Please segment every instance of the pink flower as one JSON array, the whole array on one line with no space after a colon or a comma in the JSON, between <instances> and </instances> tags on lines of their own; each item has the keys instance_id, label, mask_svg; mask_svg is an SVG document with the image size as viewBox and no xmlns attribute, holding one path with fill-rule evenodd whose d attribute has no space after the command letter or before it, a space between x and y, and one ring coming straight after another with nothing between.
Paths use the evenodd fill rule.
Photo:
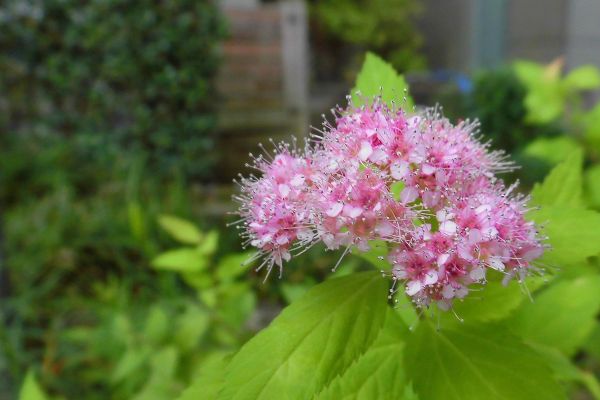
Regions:
<instances>
[{"instance_id":1,"label":"pink flower","mask_svg":"<svg viewBox=\"0 0 600 400\"><path fill-rule=\"evenodd\" d=\"M398 283L417 305L426 306L436 302L441 309L451 308L453 299L466 297L471 286L485 284L488 273L505 274L506 280L536 268L531 263L542 254L544 247L537 236L534 224L525 220L526 198L513 194L515 187L505 188L494 174L513 168L501 152L489 152L489 145L478 141L477 123L466 121L453 125L434 109L409 117L400 109L392 110L376 99L371 106L337 109L335 125L324 123L313 147L291 152L288 146L280 145L274 157L256 157L254 165L263 175L241 180L242 193L238 198L243 225L243 238L267 257L260 268L266 265L269 272L275 264L280 268L293 254L321 240L329 249L345 248L344 254L352 248L368 252L371 240L384 240L388 245L394 288ZM395 195L392 189L398 185L402 187Z\"/></svg>"}]
</instances>

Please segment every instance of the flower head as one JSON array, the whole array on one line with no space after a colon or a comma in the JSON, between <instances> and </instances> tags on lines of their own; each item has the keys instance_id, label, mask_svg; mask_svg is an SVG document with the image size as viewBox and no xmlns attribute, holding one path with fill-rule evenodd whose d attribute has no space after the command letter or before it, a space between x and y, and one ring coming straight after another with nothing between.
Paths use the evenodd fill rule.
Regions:
<instances>
[{"instance_id":1,"label":"flower head","mask_svg":"<svg viewBox=\"0 0 600 400\"><path fill-rule=\"evenodd\" d=\"M434 302L444 309L451 307L453 299L465 297L473 284L484 284L490 270L502 272L509 279L516 275L522 276L533 268L531 263L542 254L544 248L532 223L524 219L527 198L513 194L516 186L506 187L494 175L513 168L502 153L490 151L489 144L481 143L477 135L478 123L466 121L453 125L435 109L410 116L400 109L391 109L376 98L372 104L358 108L351 104L345 109L337 108L335 124L324 123L314 145L301 151L290 151L289 146L281 145L268 162L265 157L256 157L254 165L263 175L241 180L242 194L238 197L246 242L267 255L263 263L269 270L276 265L281 269L292 254L321 241L330 249L345 248L368 252L370 240L380 240L387 243L394 287L399 286L418 305L427 306Z\"/></svg>"}]
</instances>

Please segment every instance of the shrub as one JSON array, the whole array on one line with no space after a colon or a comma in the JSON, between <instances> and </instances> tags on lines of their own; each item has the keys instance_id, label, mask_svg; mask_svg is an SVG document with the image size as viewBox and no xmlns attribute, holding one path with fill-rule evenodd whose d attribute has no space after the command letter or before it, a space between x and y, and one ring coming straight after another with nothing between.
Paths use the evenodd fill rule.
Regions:
<instances>
[{"instance_id":1,"label":"shrub","mask_svg":"<svg viewBox=\"0 0 600 400\"><path fill-rule=\"evenodd\" d=\"M50 0L42 2L10 0L0 5L0 45L5 50L0 56L0 125L2 131L52 133L59 132L65 135L102 135L100 140L106 143L117 142L128 149L141 148L150 151L152 161L159 167L168 168L180 163L192 176L206 176L206 170L215 159L206 156L213 145L214 116L212 79L218 64L217 45L224 33L223 25L214 2L186 0L175 2L155 2L148 0L132 3L120 0L79 2L72 0Z\"/></svg>"}]
</instances>

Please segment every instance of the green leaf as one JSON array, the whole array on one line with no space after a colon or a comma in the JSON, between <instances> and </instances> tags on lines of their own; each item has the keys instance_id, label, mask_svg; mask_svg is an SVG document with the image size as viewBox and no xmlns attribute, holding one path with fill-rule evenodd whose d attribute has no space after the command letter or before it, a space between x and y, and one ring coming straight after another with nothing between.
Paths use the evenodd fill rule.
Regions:
<instances>
[{"instance_id":1,"label":"green leaf","mask_svg":"<svg viewBox=\"0 0 600 400\"><path fill-rule=\"evenodd\" d=\"M123 381L144 367L151 355L151 351L149 347L138 348L136 347L131 347L126 350L121 357L116 365L112 370L110 377L110 383L118 383Z\"/></svg>"},{"instance_id":2,"label":"green leaf","mask_svg":"<svg viewBox=\"0 0 600 400\"><path fill-rule=\"evenodd\" d=\"M534 86L539 84L543 80L544 72L544 67L537 63L528 61L518 60L513 63L513 68L518 78L522 82L527 86Z\"/></svg>"},{"instance_id":3,"label":"green leaf","mask_svg":"<svg viewBox=\"0 0 600 400\"><path fill-rule=\"evenodd\" d=\"M197 249L200 254L207 255L211 255L215 252L217 248L219 235L217 231L210 231L204 238L200 244Z\"/></svg>"},{"instance_id":4,"label":"green leaf","mask_svg":"<svg viewBox=\"0 0 600 400\"><path fill-rule=\"evenodd\" d=\"M540 356L531 349L497 325L463 325L455 329L445 328L437 332L429 322L424 322L407 340L405 362L407 374L420 398L430 400L521 400L542 399L549 400L565 398L559 385L552 377L552 373Z\"/></svg>"},{"instance_id":5,"label":"green leaf","mask_svg":"<svg viewBox=\"0 0 600 400\"><path fill-rule=\"evenodd\" d=\"M19 395L19 400L44 400L49 399L42 390L36 380L34 372L31 370L29 370L21 387Z\"/></svg>"},{"instance_id":6,"label":"green leaf","mask_svg":"<svg viewBox=\"0 0 600 400\"><path fill-rule=\"evenodd\" d=\"M527 110L526 121L535 124L545 124L550 123L557 119L564 111L565 100L560 91L555 90L553 86L540 86L540 87L530 91L526 96L524 102Z\"/></svg>"},{"instance_id":7,"label":"green leaf","mask_svg":"<svg viewBox=\"0 0 600 400\"><path fill-rule=\"evenodd\" d=\"M548 366L553 370L555 378L562 381L575 381L580 379L580 371L565 355L555 348L537 343L528 343L529 346L537 352L540 356L544 358Z\"/></svg>"},{"instance_id":8,"label":"green leaf","mask_svg":"<svg viewBox=\"0 0 600 400\"><path fill-rule=\"evenodd\" d=\"M584 65L573 70L566 76L564 80L564 84L570 88L578 90L588 90L595 89L600 87L600 73L596 67L592 65Z\"/></svg>"},{"instance_id":9,"label":"green leaf","mask_svg":"<svg viewBox=\"0 0 600 400\"><path fill-rule=\"evenodd\" d=\"M523 151L523 155L541 160L551 165L555 165L566 159L566 157L577 150L581 150L581 146L573 139L567 136L560 136L562 137L550 138L539 138L529 143Z\"/></svg>"},{"instance_id":10,"label":"green leaf","mask_svg":"<svg viewBox=\"0 0 600 400\"><path fill-rule=\"evenodd\" d=\"M584 114L582 120L582 124L584 128L584 138L589 150L593 150L597 155L600 151L600 103L598 103L588 112Z\"/></svg>"},{"instance_id":11,"label":"green leaf","mask_svg":"<svg viewBox=\"0 0 600 400\"><path fill-rule=\"evenodd\" d=\"M386 299L387 281L375 272L354 274L325 281L310 290L300 299L288 307L265 329L244 345L228 365L225 379L227 383L220 394L219 399L305 399L313 396L329 384L337 375L341 374L365 352L377 337L385 318L387 308Z\"/></svg>"},{"instance_id":12,"label":"green leaf","mask_svg":"<svg viewBox=\"0 0 600 400\"><path fill-rule=\"evenodd\" d=\"M582 171L583 165L583 153L580 149L569 155L567 158L553 169L544 180L542 184L536 184L532 192L532 203L539 205L583 207L583 198L582 194L583 188L583 175Z\"/></svg>"},{"instance_id":13,"label":"green leaf","mask_svg":"<svg viewBox=\"0 0 600 400\"><path fill-rule=\"evenodd\" d=\"M205 311L190 303L184 313L177 318L175 326L174 337L174 341L182 352L186 352L195 348L198 344L203 334L208 330L210 321L209 316Z\"/></svg>"},{"instance_id":14,"label":"green leaf","mask_svg":"<svg viewBox=\"0 0 600 400\"><path fill-rule=\"evenodd\" d=\"M219 287L219 300L217 312L221 319L237 329L240 329L254 311L256 306L256 296L248 282L240 282L224 285Z\"/></svg>"},{"instance_id":15,"label":"green leaf","mask_svg":"<svg viewBox=\"0 0 600 400\"><path fill-rule=\"evenodd\" d=\"M600 210L600 165L596 165L587 169L585 173L585 186L588 203L593 207Z\"/></svg>"},{"instance_id":16,"label":"green leaf","mask_svg":"<svg viewBox=\"0 0 600 400\"><path fill-rule=\"evenodd\" d=\"M159 225L175 239L183 243L192 244L198 244L202 239L202 233L197 229L195 225L187 221L174 216L166 215L161 215L158 219Z\"/></svg>"},{"instance_id":17,"label":"green leaf","mask_svg":"<svg viewBox=\"0 0 600 400\"><path fill-rule=\"evenodd\" d=\"M528 217L535 222L544 226L543 231L549 238L548 242L552 248L545 252L540 261L553 267L565 268L569 266L585 263L588 257L600 254L600 214L596 212L587 210L548 206L541 209L528 213Z\"/></svg>"},{"instance_id":18,"label":"green leaf","mask_svg":"<svg viewBox=\"0 0 600 400\"><path fill-rule=\"evenodd\" d=\"M525 301L529 301L527 290L531 293L543 286L548 278L534 277L529 277L523 283L519 284L516 279L511 280L506 286L497 280L490 280L486 285L482 286L481 293L474 297L467 296L463 301L455 301L453 305L454 312L463 320L468 322L475 321L496 321L505 318ZM453 313L442 313L444 321L459 322Z\"/></svg>"},{"instance_id":19,"label":"green leaf","mask_svg":"<svg viewBox=\"0 0 600 400\"><path fill-rule=\"evenodd\" d=\"M253 256L254 252L247 252L245 253L231 254L222 257L217 265L216 274L219 280L225 282L229 282L241 275L248 272L250 265L245 263Z\"/></svg>"},{"instance_id":20,"label":"green leaf","mask_svg":"<svg viewBox=\"0 0 600 400\"><path fill-rule=\"evenodd\" d=\"M403 76L398 74L391 65L387 63L375 54L369 52L366 55L365 61L356 79L356 85L351 93L354 105L359 106L365 104L365 99L368 101L374 97L381 95L384 102L389 106L394 101L397 107L401 107L408 111L412 111L414 103L408 92L408 85ZM358 90L361 95L356 95Z\"/></svg>"},{"instance_id":21,"label":"green leaf","mask_svg":"<svg viewBox=\"0 0 600 400\"><path fill-rule=\"evenodd\" d=\"M152 260L152 266L157 269L174 271L179 272L196 272L204 270L208 263L207 257L202 254L197 250L192 248L180 248L178 249L172 250L162 253Z\"/></svg>"},{"instance_id":22,"label":"green leaf","mask_svg":"<svg viewBox=\"0 0 600 400\"><path fill-rule=\"evenodd\" d=\"M407 327L390 308L387 313L384 325L377 338L365 354L364 354L341 375L335 378L330 385L317 395L314 399L323 400L358 400L362 399L367 400L380 398L403 399L406 388L406 375L402 361L404 348L404 341L408 333Z\"/></svg>"},{"instance_id":23,"label":"green leaf","mask_svg":"<svg viewBox=\"0 0 600 400\"><path fill-rule=\"evenodd\" d=\"M590 355L595 358L596 362L600 362L600 323L598 320L594 325L594 327L586 342L584 346L585 351Z\"/></svg>"},{"instance_id":24,"label":"green leaf","mask_svg":"<svg viewBox=\"0 0 600 400\"><path fill-rule=\"evenodd\" d=\"M131 400L161 400L175 397L179 387L179 382L176 381L175 375L180 355L174 347L168 346L156 351L152 356L150 362L150 375L142 388Z\"/></svg>"},{"instance_id":25,"label":"green leaf","mask_svg":"<svg viewBox=\"0 0 600 400\"><path fill-rule=\"evenodd\" d=\"M158 345L165 339L170 330L170 325L169 318L163 308L157 305L153 305L150 309L148 316L147 315L144 331L144 337L153 345Z\"/></svg>"},{"instance_id":26,"label":"green leaf","mask_svg":"<svg viewBox=\"0 0 600 400\"><path fill-rule=\"evenodd\" d=\"M388 248L387 243L381 240L373 240L369 242L370 250L366 252L358 251L352 252L352 254L366 261L371 265L381 271L390 270L392 265L387 261Z\"/></svg>"},{"instance_id":27,"label":"green leaf","mask_svg":"<svg viewBox=\"0 0 600 400\"><path fill-rule=\"evenodd\" d=\"M224 374L229 360L229 356L220 356L218 357L214 357L204 362L201 368L197 379L195 379L192 385L186 389L178 399L179 400L199 400L203 399L210 400L215 399L221 387L224 383Z\"/></svg>"},{"instance_id":28,"label":"green leaf","mask_svg":"<svg viewBox=\"0 0 600 400\"><path fill-rule=\"evenodd\" d=\"M561 352L553 348L543 345L530 343L529 345L544 358L546 362L552 369L556 378L561 381L570 382L578 382L584 385L588 390L594 399L600 399L600 383L595 376L591 373L580 369L575 365Z\"/></svg>"},{"instance_id":29,"label":"green leaf","mask_svg":"<svg viewBox=\"0 0 600 400\"><path fill-rule=\"evenodd\" d=\"M594 328L596 314L600 311L600 276L583 276L576 279L567 281L559 281L537 295L534 302L525 303L512 317L509 324L512 330L527 340L556 348L569 355L573 353L583 344Z\"/></svg>"},{"instance_id":30,"label":"green leaf","mask_svg":"<svg viewBox=\"0 0 600 400\"><path fill-rule=\"evenodd\" d=\"M292 283L282 283L280 287L281 289L281 293L288 304L290 304L302 297L309 289L315 285L314 279L310 278L305 278L302 282Z\"/></svg>"}]
</instances>

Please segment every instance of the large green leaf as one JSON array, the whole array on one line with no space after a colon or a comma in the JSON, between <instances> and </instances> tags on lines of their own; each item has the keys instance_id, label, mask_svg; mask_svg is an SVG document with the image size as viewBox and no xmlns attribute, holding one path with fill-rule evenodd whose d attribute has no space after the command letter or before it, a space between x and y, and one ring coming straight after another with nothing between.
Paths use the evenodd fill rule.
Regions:
<instances>
[{"instance_id":1,"label":"large green leaf","mask_svg":"<svg viewBox=\"0 0 600 400\"><path fill-rule=\"evenodd\" d=\"M288 307L265 329L248 342L234 357L228 367L225 378L226 384L220 394L219 399L305 399L313 396L329 384L337 375L341 374L365 352L377 337L385 318L387 308L386 295L387 281L376 272L366 272L328 280L310 290L296 302Z\"/></svg>"},{"instance_id":2,"label":"large green leaf","mask_svg":"<svg viewBox=\"0 0 600 400\"><path fill-rule=\"evenodd\" d=\"M502 319L506 317L512 312L519 307L522 302L529 299L527 292L532 293L543 285L548 278L538 277L530 277L520 284L516 279L511 280L507 285L503 285L499 280L491 280L485 285L477 295L472 296L468 296L464 299L455 301L453 305L454 312L463 320L467 322L478 321L494 321ZM443 313L444 322L459 322L453 313Z\"/></svg>"},{"instance_id":3,"label":"large green leaf","mask_svg":"<svg viewBox=\"0 0 600 400\"><path fill-rule=\"evenodd\" d=\"M583 198L582 194L583 186L583 176L582 172L583 160L583 153L580 149L572 153L562 162L553 169L544 180L542 184L536 184L532 192L533 199L532 203L544 206L558 206L583 207Z\"/></svg>"},{"instance_id":4,"label":"large green leaf","mask_svg":"<svg viewBox=\"0 0 600 400\"><path fill-rule=\"evenodd\" d=\"M565 398L560 386L554 380L551 371L540 356L531 349L497 325L465 325L452 329L445 328L437 332L429 322L424 322L409 338L406 345L405 366L408 376L413 382L415 390L421 399L434 400L523 400L540 399L549 400Z\"/></svg>"},{"instance_id":5,"label":"large green leaf","mask_svg":"<svg viewBox=\"0 0 600 400\"><path fill-rule=\"evenodd\" d=\"M202 234L193 224L185 220L169 215L161 215L158 219L159 225L175 239L181 242L191 244L198 244L202 239Z\"/></svg>"},{"instance_id":6,"label":"large green leaf","mask_svg":"<svg viewBox=\"0 0 600 400\"><path fill-rule=\"evenodd\" d=\"M527 340L556 348L568 354L573 354L584 342L594 328L596 314L600 311L600 276L582 276L577 279L557 282L537 295L534 302L525 303L514 315L510 321L511 329Z\"/></svg>"},{"instance_id":7,"label":"large green leaf","mask_svg":"<svg viewBox=\"0 0 600 400\"><path fill-rule=\"evenodd\" d=\"M389 308L385 323L377 338L368 351L364 354L341 375L334 379L331 384L314 398L320 400L351 400L389 399L404 399L406 389L406 375L403 364L404 341L408 333L407 325Z\"/></svg>"},{"instance_id":8,"label":"large green leaf","mask_svg":"<svg viewBox=\"0 0 600 400\"><path fill-rule=\"evenodd\" d=\"M600 214L594 211L579 209L548 206L528 214L529 218L539 224L544 226L543 233L549 237L548 243L551 245L551 249L546 251L540 261L553 267L566 268L570 265L577 265L585 262L588 257L600 254Z\"/></svg>"},{"instance_id":9,"label":"large green leaf","mask_svg":"<svg viewBox=\"0 0 600 400\"><path fill-rule=\"evenodd\" d=\"M600 208L600 165L596 165L592 167L587 169L585 175L585 186L588 204L596 209Z\"/></svg>"},{"instance_id":10,"label":"large green leaf","mask_svg":"<svg viewBox=\"0 0 600 400\"><path fill-rule=\"evenodd\" d=\"M401 107L408 111L412 111L414 105L413 101L408 92L408 85L403 76L398 74L392 66L373 53L367 53L364 64L356 79L356 85L352 91L352 100L355 105L361 105L365 103L365 99L369 100L374 97L381 95L384 102L390 106L393 100L396 106ZM356 94L360 91L360 95Z\"/></svg>"}]
</instances>

